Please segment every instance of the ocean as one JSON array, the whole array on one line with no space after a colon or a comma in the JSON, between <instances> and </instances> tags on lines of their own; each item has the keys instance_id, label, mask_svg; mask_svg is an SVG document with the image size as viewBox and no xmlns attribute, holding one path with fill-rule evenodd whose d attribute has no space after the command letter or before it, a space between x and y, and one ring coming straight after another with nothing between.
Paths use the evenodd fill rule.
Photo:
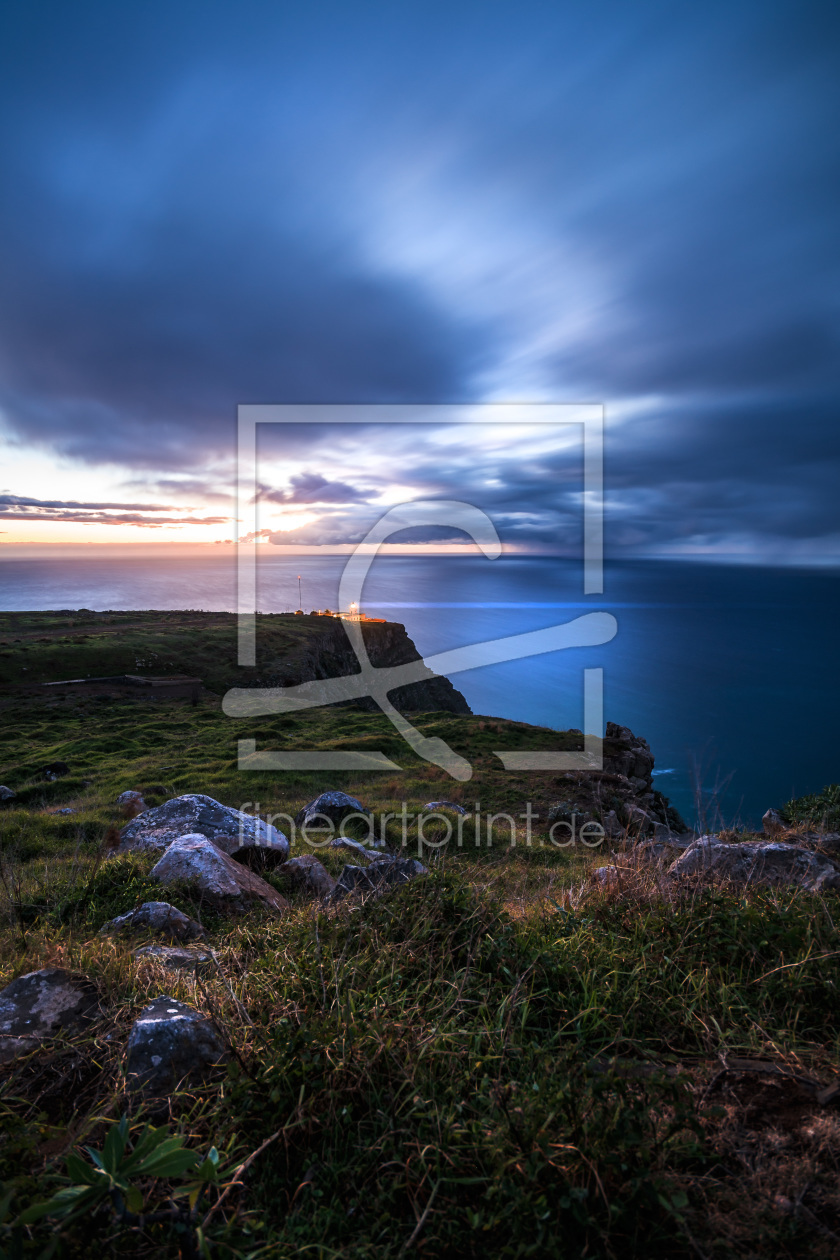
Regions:
<instances>
[{"instance_id":1,"label":"ocean","mask_svg":"<svg viewBox=\"0 0 840 1260\"><path fill-rule=\"evenodd\" d=\"M605 717L647 738L656 759L657 783L691 822L756 825L767 808L840 779L840 740L836 731L840 674L837 646L840 621L840 576L835 572L663 561L627 561L607 563L604 596L583 596L579 564L546 557L412 556L378 556L367 579L362 606L367 614L403 622L423 655L555 625L590 611L608 610L619 624L615 639L599 647L571 648L452 675L474 711L562 729L583 726L583 669L599 666L604 670ZM236 573L232 557L127 557L11 558L0 561L0 606L4 609L234 609ZM259 551L258 608L266 612L297 609L299 573L304 608L336 607L344 557L291 557Z\"/></svg>"}]
</instances>

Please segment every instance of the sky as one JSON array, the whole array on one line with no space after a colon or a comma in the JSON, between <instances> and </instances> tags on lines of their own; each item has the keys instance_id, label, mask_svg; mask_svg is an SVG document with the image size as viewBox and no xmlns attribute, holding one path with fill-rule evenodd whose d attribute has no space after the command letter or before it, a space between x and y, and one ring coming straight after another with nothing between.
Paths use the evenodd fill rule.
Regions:
<instances>
[{"instance_id":1,"label":"sky","mask_svg":"<svg viewBox=\"0 0 840 1260\"><path fill-rule=\"evenodd\" d=\"M244 403L480 404L506 402L600 402L606 409L607 554L810 564L840 564L838 407L840 403L840 10L836 3L712 0L697 4L603 2L237 3L6 0L0 11L0 547L128 543L221 545L235 534L236 405ZM507 543L528 551L574 547L581 463L576 443L490 427L463 437L444 423L384 435L381 427L292 429L264 443L260 507L262 545L349 543L397 499L446 498L481 503Z\"/></svg>"}]
</instances>

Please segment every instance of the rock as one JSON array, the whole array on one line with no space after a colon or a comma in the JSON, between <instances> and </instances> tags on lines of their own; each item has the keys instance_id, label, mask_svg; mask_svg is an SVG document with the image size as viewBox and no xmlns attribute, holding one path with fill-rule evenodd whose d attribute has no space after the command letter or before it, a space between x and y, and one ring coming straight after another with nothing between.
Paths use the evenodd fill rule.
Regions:
<instances>
[{"instance_id":1,"label":"rock","mask_svg":"<svg viewBox=\"0 0 840 1260\"><path fill-rule=\"evenodd\" d=\"M331 903L336 903L352 892L371 893L375 892L375 885L368 874L367 869L347 863L342 871L330 898Z\"/></svg>"},{"instance_id":2,"label":"rock","mask_svg":"<svg viewBox=\"0 0 840 1260\"><path fill-rule=\"evenodd\" d=\"M367 868L367 872L375 883L388 885L403 884L419 876L428 874L428 868L417 859L393 857L381 857L376 860Z\"/></svg>"},{"instance_id":3,"label":"rock","mask_svg":"<svg viewBox=\"0 0 840 1260\"><path fill-rule=\"evenodd\" d=\"M428 802L421 807L423 811L438 811L447 809L461 815L466 815L468 811L464 807L457 803L451 801L444 800Z\"/></svg>"},{"instance_id":4,"label":"rock","mask_svg":"<svg viewBox=\"0 0 840 1260\"><path fill-rule=\"evenodd\" d=\"M644 739L635 736L629 728L608 722L605 729L604 752L603 766L605 771L622 775L629 780L639 779L648 790L652 784L652 771L655 763L648 744Z\"/></svg>"},{"instance_id":5,"label":"rock","mask_svg":"<svg viewBox=\"0 0 840 1260\"><path fill-rule=\"evenodd\" d=\"M618 818L615 810L611 810L602 816L601 822L606 835L611 838L616 838L625 835L625 828Z\"/></svg>"},{"instance_id":6,"label":"rock","mask_svg":"<svg viewBox=\"0 0 840 1260\"><path fill-rule=\"evenodd\" d=\"M58 778L69 774L70 768L66 762L62 761L54 761L44 766L43 771L44 777L49 781L53 781Z\"/></svg>"},{"instance_id":7,"label":"rock","mask_svg":"<svg viewBox=\"0 0 840 1260\"><path fill-rule=\"evenodd\" d=\"M366 861L373 860L376 854L357 841L343 837L337 837L329 842L328 848L333 849L344 849L353 852Z\"/></svg>"},{"instance_id":8,"label":"rock","mask_svg":"<svg viewBox=\"0 0 840 1260\"><path fill-rule=\"evenodd\" d=\"M336 882L319 860L313 854L304 854L289 860L283 865L282 872L283 876L294 889L322 898L328 897L336 886Z\"/></svg>"},{"instance_id":9,"label":"rock","mask_svg":"<svg viewBox=\"0 0 840 1260\"><path fill-rule=\"evenodd\" d=\"M55 810L55 815L71 815L77 812L77 811L70 807L66 807Z\"/></svg>"},{"instance_id":10,"label":"rock","mask_svg":"<svg viewBox=\"0 0 840 1260\"><path fill-rule=\"evenodd\" d=\"M100 931L101 935L152 933L162 935L173 941L184 942L206 938L207 933L199 923L167 902L145 902L139 907L104 924Z\"/></svg>"},{"instance_id":11,"label":"rock","mask_svg":"<svg viewBox=\"0 0 840 1260\"><path fill-rule=\"evenodd\" d=\"M787 824L785 823L777 809L769 808L762 817L762 824L765 835L772 836L779 835L788 830Z\"/></svg>"},{"instance_id":12,"label":"rock","mask_svg":"<svg viewBox=\"0 0 840 1260\"><path fill-rule=\"evenodd\" d=\"M622 872L614 866L596 868L592 873L592 878L604 888L609 888L620 884L622 877ZM630 873L624 872L625 876Z\"/></svg>"},{"instance_id":13,"label":"rock","mask_svg":"<svg viewBox=\"0 0 840 1260\"><path fill-rule=\"evenodd\" d=\"M840 833L832 832L825 833L809 833L805 836L797 836L797 842L805 842L814 846L823 852L831 854L840 854Z\"/></svg>"},{"instance_id":14,"label":"rock","mask_svg":"<svg viewBox=\"0 0 840 1260\"><path fill-rule=\"evenodd\" d=\"M141 792L134 790L128 790L119 795L116 802L124 817L132 818L146 809L146 802Z\"/></svg>"},{"instance_id":15,"label":"rock","mask_svg":"<svg viewBox=\"0 0 840 1260\"><path fill-rule=\"evenodd\" d=\"M5 802L13 799L16 797L16 793L12 790L5 786L0 785L0 802Z\"/></svg>"},{"instance_id":16,"label":"rock","mask_svg":"<svg viewBox=\"0 0 840 1260\"><path fill-rule=\"evenodd\" d=\"M628 855L629 860L636 866L651 865L660 865L673 862L680 852L680 846L669 841L664 841L655 837L636 844Z\"/></svg>"},{"instance_id":17,"label":"rock","mask_svg":"<svg viewBox=\"0 0 840 1260\"><path fill-rule=\"evenodd\" d=\"M561 801L553 804L549 807L547 818L548 824L552 825L559 822L572 824L574 818L582 818L584 815L584 811L581 806L576 803L572 803L565 801Z\"/></svg>"},{"instance_id":18,"label":"rock","mask_svg":"<svg viewBox=\"0 0 840 1260\"><path fill-rule=\"evenodd\" d=\"M427 874L429 870L417 859L394 858L379 858L366 868L347 864L343 869L330 898L331 902L337 903L349 894L355 892L365 894L383 891L387 886L404 884L420 875Z\"/></svg>"},{"instance_id":19,"label":"rock","mask_svg":"<svg viewBox=\"0 0 840 1260\"><path fill-rule=\"evenodd\" d=\"M355 798L341 791L327 791L300 809L294 819L295 827L312 826L313 830L324 825L327 820L335 825L339 825L346 816L356 813L368 815L370 812Z\"/></svg>"},{"instance_id":20,"label":"rock","mask_svg":"<svg viewBox=\"0 0 840 1260\"><path fill-rule=\"evenodd\" d=\"M727 843L713 836L705 836L694 842L669 868L669 875L676 877L690 876L712 878L750 885L796 885L810 891L822 891L826 889L840 889L840 871L829 858L797 845L776 841L762 841Z\"/></svg>"},{"instance_id":21,"label":"rock","mask_svg":"<svg viewBox=\"0 0 840 1260\"><path fill-rule=\"evenodd\" d=\"M634 835L642 835L655 826L654 821L647 812L637 805L629 805L625 812L625 820L628 831Z\"/></svg>"},{"instance_id":22,"label":"rock","mask_svg":"<svg viewBox=\"0 0 840 1260\"><path fill-rule=\"evenodd\" d=\"M167 968L173 970L183 970L205 965L212 962L212 955L205 950L197 949L191 949L186 946L168 946L157 944L152 944L141 947L134 951L134 957L140 960L146 960L157 961Z\"/></svg>"},{"instance_id":23,"label":"rock","mask_svg":"<svg viewBox=\"0 0 840 1260\"><path fill-rule=\"evenodd\" d=\"M289 843L286 837L274 827L253 816L223 805L207 795L191 794L171 799L162 805L145 811L122 829L119 851L165 849L174 841L187 835L199 834L210 840L220 849L232 856L251 846L275 851L284 859L289 853Z\"/></svg>"},{"instance_id":24,"label":"rock","mask_svg":"<svg viewBox=\"0 0 840 1260\"><path fill-rule=\"evenodd\" d=\"M45 1037L64 1029L74 1029L92 1019L98 1005L98 994L95 986L86 979L59 968L48 968L20 976L0 991L0 1063L10 1061L20 1054L32 1049Z\"/></svg>"},{"instance_id":25,"label":"rock","mask_svg":"<svg viewBox=\"0 0 840 1260\"><path fill-rule=\"evenodd\" d=\"M268 883L229 856L202 834L192 833L172 841L150 873L150 877L164 884L180 881L188 883L203 897L218 907L237 912L245 909L256 900L275 913L282 913L290 908L288 902Z\"/></svg>"},{"instance_id":26,"label":"rock","mask_svg":"<svg viewBox=\"0 0 840 1260\"><path fill-rule=\"evenodd\" d=\"M132 1027L128 1044L127 1075L129 1089L142 1091L151 1095L168 1095L184 1080L195 1082L206 1076L210 1070L228 1057L218 1030L211 1020L187 1005L167 996L160 996L144 1009Z\"/></svg>"}]
</instances>

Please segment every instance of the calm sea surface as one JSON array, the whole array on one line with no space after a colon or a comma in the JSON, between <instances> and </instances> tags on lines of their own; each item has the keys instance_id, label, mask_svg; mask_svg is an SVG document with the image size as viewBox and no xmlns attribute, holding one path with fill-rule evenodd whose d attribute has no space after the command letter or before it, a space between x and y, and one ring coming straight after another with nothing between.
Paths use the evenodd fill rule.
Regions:
<instances>
[{"instance_id":1,"label":"calm sea surface","mask_svg":"<svg viewBox=\"0 0 840 1260\"><path fill-rule=\"evenodd\" d=\"M628 726L648 740L655 755L659 785L691 819L699 798L707 809L716 789L726 821L756 822L767 806L840 780L838 628L840 624L840 577L837 573L664 562L625 562L607 566L605 595L583 597L578 564L546 558L390 557L375 560L365 587L363 606L367 614L403 622L423 654L550 626L592 610L607 609L618 619L618 635L602 647L570 649L453 675L474 711L558 728L583 727L583 668L604 668L606 718ZM14 559L0 561L0 607L7 609L233 609L236 573L230 556L204 559L144 558ZM265 612L298 608L298 574L302 574L303 608L335 607L343 558L292 558L260 553L258 607Z\"/></svg>"}]
</instances>

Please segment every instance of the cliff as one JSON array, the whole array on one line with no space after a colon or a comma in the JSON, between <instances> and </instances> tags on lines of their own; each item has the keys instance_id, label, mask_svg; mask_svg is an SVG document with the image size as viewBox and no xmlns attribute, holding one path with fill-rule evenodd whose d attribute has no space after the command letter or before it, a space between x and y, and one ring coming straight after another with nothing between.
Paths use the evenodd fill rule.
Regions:
<instances>
[{"instance_id":1,"label":"cliff","mask_svg":"<svg viewBox=\"0 0 840 1260\"><path fill-rule=\"evenodd\" d=\"M361 672L342 621L330 617L262 614L257 617L257 667L245 669L237 664L237 620L234 614L185 611L98 612L73 611L0 613L0 701L40 693L46 683L83 679L81 691L102 694L130 694L136 699L161 688L138 688L138 682L180 675L200 679L205 689L219 695L234 687L277 687ZM448 680L429 672L426 679L396 691L390 699L400 710L471 713L465 699ZM390 622L361 623L371 662L378 667L401 665L421 658L402 624ZM376 708L371 700L352 701L356 707Z\"/></svg>"},{"instance_id":2,"label":"cliff","mask_svg":"<svg viewBox=\"0 0 840 1260\"><path fill-rule=\"evenodd\" d=\"M270 687L288 685L361 673L359 663L342 623L338 619L314 618L314 631L294 654L269 658L267 652L260 655L261 662L254 679L243 685ZM464 697L447 678L435 674L429 670L424 680L396 690L390 695L391 702L401 711L444 711L470 715L471 710ZM402 665L422 658L402 623L372 622L362 624L362 634L372 664L378 668ZM378 710L377 703L367 697L345 703L367 710Z\"/></svg>"}]
</instances>

